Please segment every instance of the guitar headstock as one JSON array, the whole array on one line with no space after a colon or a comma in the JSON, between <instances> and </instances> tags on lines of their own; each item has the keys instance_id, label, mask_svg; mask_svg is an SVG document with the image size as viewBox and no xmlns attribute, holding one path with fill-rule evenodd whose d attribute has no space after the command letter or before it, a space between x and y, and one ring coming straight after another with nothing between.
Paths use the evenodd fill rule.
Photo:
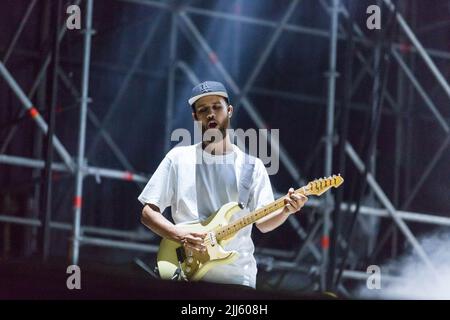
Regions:
<instances>
[{"instance_id":1,"label":"guitar headstock","mask_svg":"<svg viewBox=\"0 0 450 320\"><path fill-rule=\"evenodd\" d=\"M344 179L338 174L339 175L334 175L326 178L322 178L314 180L308 183L306 187L305 187L307 194L312 195L320 196L321 195L329 189L333 187L336 188L340 186L344 181Z\"/></svg>"}]
</instances>

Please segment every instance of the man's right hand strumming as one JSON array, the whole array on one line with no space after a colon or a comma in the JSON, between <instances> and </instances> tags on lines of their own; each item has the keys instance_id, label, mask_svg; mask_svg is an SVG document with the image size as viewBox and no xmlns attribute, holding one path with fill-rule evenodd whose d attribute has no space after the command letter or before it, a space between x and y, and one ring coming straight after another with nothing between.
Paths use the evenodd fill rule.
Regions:
<instances>
[{"instance_id":1,"label":"man's right hand strumming","mask_svg":"<svg viewBox=\"0 0 450 320\"><path fill-rule=\"evenodd\" d=\"M185 247L186 251L194 251L201 252L207 250L203 243L206 233L199 233L186 231L170 222L161 214L159 209L156 205L148 203L144 207L142 213L141 221L143 224L162 237L179 242Z\"/></svg>"},{"instance_id":2,"label":"man's right hand strumming","mask_svg":"<svg viewBox=\"0 0 450 320\"><path fill-rule=\"evenodd\" d=\"M206 233L200 233L184 231L180 230L178 235L177 237L182 244L189 253L189 250L193 251L202 252L206 251L206 247L204 244L204 239L206 235Z\"/></svg>"}]
</instances>

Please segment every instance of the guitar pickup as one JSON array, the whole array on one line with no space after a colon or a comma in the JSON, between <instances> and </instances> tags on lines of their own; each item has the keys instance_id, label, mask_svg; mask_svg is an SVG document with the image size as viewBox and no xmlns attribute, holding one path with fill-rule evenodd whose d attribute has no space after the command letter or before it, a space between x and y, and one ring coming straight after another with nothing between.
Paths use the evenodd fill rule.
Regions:
<instances>
[{"instance_id":1,"label":"guitar pickup","mask_svg":"<svg viewBox=\"0 0 450 320\"><path fill-rule=\"evenodd\" d=\"M209 232L208 235L209 241L210 239L211 246L215 246L217 244L217 240L214 232Z\"/></svg>"}]
</instances>

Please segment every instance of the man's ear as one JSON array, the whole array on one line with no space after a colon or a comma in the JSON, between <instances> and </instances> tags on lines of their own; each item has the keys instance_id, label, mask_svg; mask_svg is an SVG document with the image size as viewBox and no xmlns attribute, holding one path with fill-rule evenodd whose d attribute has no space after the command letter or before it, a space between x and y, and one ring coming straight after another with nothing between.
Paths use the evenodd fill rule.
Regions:
<instances>
[{"instance_id":1,"label":"man's ear","mask_svg":"<svg viewBox=\"0 0 450 320\"><path fill-rule=\"evenodd\" d=\"M194 121L198 121L198 119L196 113L192 112L192 116L194 120Z\"/></svg>"},{"instance_id":2,"label":"man's ear","mask_svg":"<svg viewBox=\"0 0 450 320\"><path fill-rule=\"evenodd\" d=\"M233 106L230 104L227 108L228 113L233 113Z\"/></svg>"}]
</instances>

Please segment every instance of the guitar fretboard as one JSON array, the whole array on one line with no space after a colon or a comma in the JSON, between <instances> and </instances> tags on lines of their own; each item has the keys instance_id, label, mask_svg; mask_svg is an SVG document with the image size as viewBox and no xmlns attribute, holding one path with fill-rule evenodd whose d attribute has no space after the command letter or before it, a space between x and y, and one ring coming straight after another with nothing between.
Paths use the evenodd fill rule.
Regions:
<instances>
[{"instance_id":1,"label":"guitar fretboard","mask_svg":"<svg viewBox=\"0 0 450 320\"><path fill-rule=\"evenodd\" d=\"M254 223L260 219L284 207L284 201L285 197L282 197L277 200L255 211L248 214L225 226L220 228L216 232L216 237L219 241L230 237L236 233L243 228ZM303 187L296 190L295 189L295 193L299 193L305 195L310 195L309 190Z\"/></svg>"}]
</instances>

